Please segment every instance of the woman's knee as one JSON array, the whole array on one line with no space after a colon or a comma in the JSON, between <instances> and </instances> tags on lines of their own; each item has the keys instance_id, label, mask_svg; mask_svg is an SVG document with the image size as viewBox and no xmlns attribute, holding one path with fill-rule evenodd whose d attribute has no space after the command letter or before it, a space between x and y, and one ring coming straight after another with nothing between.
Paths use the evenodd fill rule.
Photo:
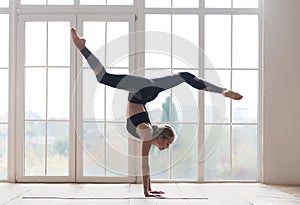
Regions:
<instances>
[{"instance_id":1,"label":"woman's knee","mask_svg":"<svg viewBox=\"0 0 300 205\"><path fill-rule=\"evenodd\" d=\"M189 72L180 72L179 75L185 80L190 80L194 78L196 76L194 75Z\"/></svg>"},{"instance_id":2,"label":"woman's knee","mask_svg":"<svg viewBox=\"0 0 300 205\"><path fill-rule=\"evenodd\" d=\"M104 70L102 71L96 75L97 81L100 83L104 83L105 81L105 79L107 72Z\"/></svg>"}]
</instances>

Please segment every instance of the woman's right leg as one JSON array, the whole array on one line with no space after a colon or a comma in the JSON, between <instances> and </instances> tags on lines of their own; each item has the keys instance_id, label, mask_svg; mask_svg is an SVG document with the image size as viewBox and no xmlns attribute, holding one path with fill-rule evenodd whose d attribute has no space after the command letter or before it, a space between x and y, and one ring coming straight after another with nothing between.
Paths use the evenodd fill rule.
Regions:
<instances>
[{"instance_id":1,"label":"woman's right leg","mask_svg":"<svg viewBox=\"0 0 300 205\"><path fill-rule=\"evenodd\" d=\"M97 77L98 82L116 88L126 90L130 92L136 92L141 89L147 87L152 86L153 84L152 80L147 79L139 76L131 75L119 75L107 73L105 68L101 63L96 57L96 56L91 53L85 46L85 40L79 37L76 30L72 27L72 35L73 41L75 45L80 51L85 58Z\"/></svg>"}]
</instances>

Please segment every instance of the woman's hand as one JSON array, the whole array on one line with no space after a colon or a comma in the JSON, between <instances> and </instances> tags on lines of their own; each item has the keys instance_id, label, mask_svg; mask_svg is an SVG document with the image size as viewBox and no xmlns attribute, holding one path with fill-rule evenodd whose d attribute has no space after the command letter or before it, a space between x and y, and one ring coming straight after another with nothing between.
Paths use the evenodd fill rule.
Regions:
<instances>
[{"instance_id":1,"label":"woman's hand","mask_svg":"<svg viewBox=\"0 0 300 205\"><path fill-rule=\"evenodd\" d=\"M150 192L152 191L145 193L145 197L150 197L161 198L162 196L158 194L154 194Z\"/></svg>"},{"instance_id":2,"label":"woman's hand","mask_svg":"<svg viewBox=\"0 0 300 205\"><path fill-rule=\"evenodd\" d=\"M149 193L154 194L164 194L166 193L162 191L158 191L153 190L149 191Z\"/></svg>"}]
</instances>

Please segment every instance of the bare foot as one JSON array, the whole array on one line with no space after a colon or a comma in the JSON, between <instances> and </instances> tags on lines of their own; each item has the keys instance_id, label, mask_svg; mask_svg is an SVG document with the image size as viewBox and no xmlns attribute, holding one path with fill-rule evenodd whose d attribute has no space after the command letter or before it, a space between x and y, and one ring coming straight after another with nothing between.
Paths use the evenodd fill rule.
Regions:
<instances>
[{"instance_id":1,"label":"bare foot","mask_svg":"<svg viewBox=\"0 0 300 205\"><path fill-rule=\"evenodd\" d=\"M244 97L238 93L234 92L230 90L224 90L222 94L223 94L223 96L230 98L234 100L240 100Z\"/></svg>"},{"instance_id":2,"label":"bare foot","mask_svg":"<svg viewBox=\"0 0 300 205\"><path fill-rule=\"evenodd\" d=\"M86 40L80 37L79 36L76 29L73 27L72 26L71 33L74 45L80 50L82 50L85 46Z\"/></svg>"}]
</instances>

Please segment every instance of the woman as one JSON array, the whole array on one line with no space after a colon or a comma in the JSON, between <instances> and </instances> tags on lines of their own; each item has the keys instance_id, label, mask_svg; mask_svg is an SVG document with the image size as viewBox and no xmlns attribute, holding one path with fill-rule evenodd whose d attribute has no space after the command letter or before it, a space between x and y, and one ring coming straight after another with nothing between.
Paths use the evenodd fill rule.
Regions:
<instances>
[{"instance_id":1,"label":"woman","mask_svg":"<svg viewBox=\"0 0 300 205\"><path fill-rule=\"evenodd\" d=\"M169 147L170 144L174 141L176 134L172 127L167 125L162 126L152 125L149 119L148 113L145 104L155 99L159 93L163 91L178 85L184 82L199 90L204 90L222 94L226 97L237 100L243 99L241 95L232 91L216 86L196 77L192 74L187 72L182 72L178 74L153 79L149 79L138 76L130 75L116 75L107 73L101 62L85 47L85 40L79 36L75 28L72 28L71 32L74 44L77 48L87 60L88 63L95 73L98 82L112 87L129 91L127 111L127 130L133 136L142 140L142 168L144 195L147 197L158 197L165 192L159 191L154 191L151 189L150 176L148 157L150 149L152 145L156 146L159 150L163 150Z\"/></svg>"}]
</instances>

